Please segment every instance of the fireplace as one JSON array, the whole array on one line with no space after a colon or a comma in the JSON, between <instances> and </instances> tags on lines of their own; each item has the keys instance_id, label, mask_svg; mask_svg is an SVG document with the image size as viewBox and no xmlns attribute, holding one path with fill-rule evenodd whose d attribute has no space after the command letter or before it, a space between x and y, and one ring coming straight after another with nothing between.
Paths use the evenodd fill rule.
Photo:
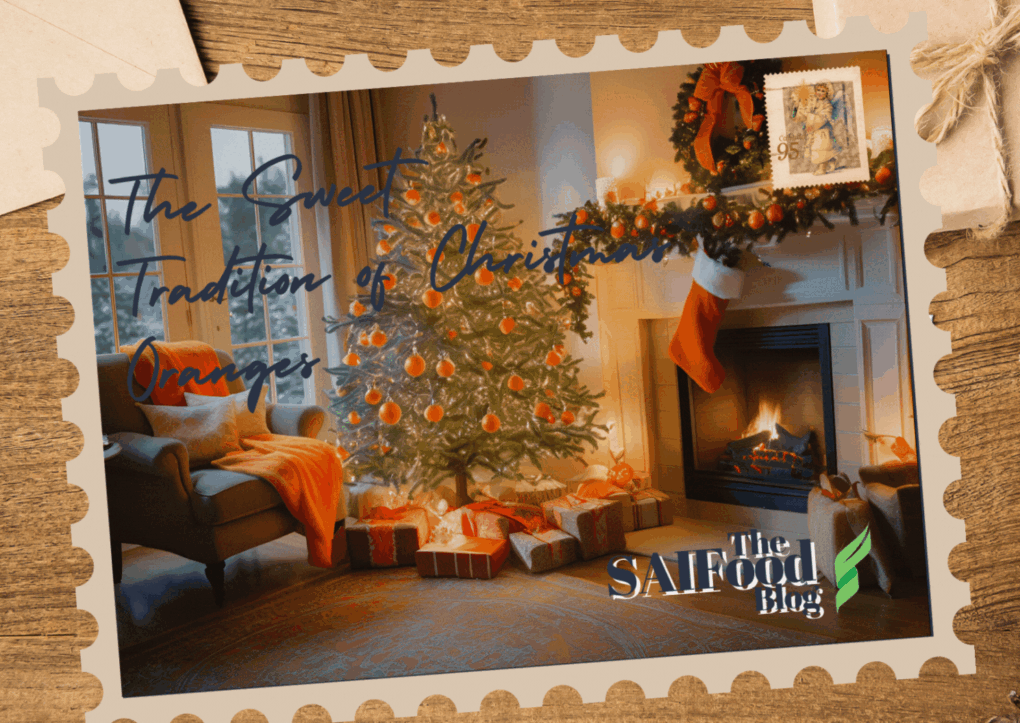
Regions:
<instances>
[{"instance_id":1,"label":"fireplace","mask_svg":"<svg viewBox=\"0 0 1020 723\"><path fill-rule=\"evenodd\" d=\"M682 370L677 370L685 478L687 498L775 510L805 513L807 494L821 473L837 473L836 435L829 323L803 325L724 329L720 331L714 349L727 374L721 389L709 395L691 382Z\"/></svg>"}]
</instances>

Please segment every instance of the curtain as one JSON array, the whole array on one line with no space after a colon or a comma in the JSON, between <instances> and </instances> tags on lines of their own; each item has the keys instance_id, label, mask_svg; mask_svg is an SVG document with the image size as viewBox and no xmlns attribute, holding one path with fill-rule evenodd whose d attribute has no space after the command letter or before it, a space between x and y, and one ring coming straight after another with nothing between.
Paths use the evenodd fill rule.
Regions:
<instances>
[{"instance_id":1,"label":"curtain","mask_svg":"<svg viewBox=\"0 0 1020 723\"><path fill-rule=\"evenodd\" d=\"M382 138L374 124L379 116L378 95L366 89L315 95L311 98L311 119L316 186L328 189L332 183L340 190L348 186L357 192L369 184L379 189L385 181L385 172L378 169L365 170L364 166L375 163L385 155ZM377 211L374 204L356 202L340 208L334 203L318 211L319 223L320 260L324 269L330 269L334 277L333 291L334 315L344 315L357 292L356 275L372 258L376 241L370 223ZM330 341L330 364L339 363L339 356L332 358L339 349Z\"/></svg>"}]
</instances>

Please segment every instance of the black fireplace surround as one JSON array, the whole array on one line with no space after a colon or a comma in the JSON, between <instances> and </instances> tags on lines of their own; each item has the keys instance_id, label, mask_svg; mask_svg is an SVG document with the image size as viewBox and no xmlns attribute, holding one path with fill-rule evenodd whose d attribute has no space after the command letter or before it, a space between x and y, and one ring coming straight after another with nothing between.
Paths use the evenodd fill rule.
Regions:
<instances>
[{"instance_id":1,"label":"black fireplace surround","mask_svg":"<svg viewBox=\"0 0 1020 723\"><path fill-rule=\"evenodd\" d=\"M682 369L677 368L686 496L690 499L793 512L806 512L808 494L817 479L797 479L792 476L763 475L737 473L721 469L698 469L695 460L694 436L695 428L692 416L692 393L690 380ZM811 350L816 351L821 373L821 403L823 428L814 432L824 437L825 461L818 469L834 476L837 470L836 440L829 324L824 324L728 329L719 330L715 346L716 355L722 358L727 354L754 355L773 350ZM741 430L734 430L735 437Z\"/></svg>"}]
</instances>

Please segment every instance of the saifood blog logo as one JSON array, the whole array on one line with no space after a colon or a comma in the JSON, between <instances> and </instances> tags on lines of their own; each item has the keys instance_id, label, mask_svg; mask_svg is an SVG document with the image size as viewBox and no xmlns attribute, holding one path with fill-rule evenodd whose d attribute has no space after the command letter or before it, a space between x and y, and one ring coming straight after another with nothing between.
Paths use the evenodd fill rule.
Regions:
<instances>
[{"instance_id":1,"label":"saifood blog logo","mask_svg":"<svg viewBox=\"0 0 1020 723\"><path fill-rule=\"evenodd\" d=\"M837 590L835 598L837 611L859 590L858 574L855 566L867 557L871 549L871 539L869 527L867 525L859 536L837 554L834 565Z\"/></svg>"},{"instance_id":2,"label":"saifood blog logo","mask_svg":"<svg viewBox=\"0 0 1020 723\"><path fill-rule=\"evenodd\" d=\"M741 533L731 533L728 537L734 551L728 555L721 547L677 552L678 573L675 581L660 554L652 553L643 582L638 574L637 558L632 556L617 556L608 561L607 572L611 578L625 588L620 590L611 582L608 586L610 597L617 600L629 600L641 595L650 596L652 584L657 584L662 595L696 594L720 592L718 584L724 581L737 590L754 591L757 612L761 614L800 612L810 619L823 617L822 590L819 586L814 544L810 539L798 540L798 554L791 554L791 544L779 535L767 541L756 529ZM856 552L846 556L843 561L851 569L863 557ZM851 587L857 583L847 572L846 600L852 595Z\"/></svg>"}]
</instances>

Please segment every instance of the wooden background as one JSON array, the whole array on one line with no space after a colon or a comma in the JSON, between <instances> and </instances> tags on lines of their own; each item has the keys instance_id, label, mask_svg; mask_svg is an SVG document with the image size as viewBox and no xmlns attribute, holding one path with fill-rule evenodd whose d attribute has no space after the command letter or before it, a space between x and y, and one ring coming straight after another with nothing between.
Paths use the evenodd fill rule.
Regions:
<instances>
[{"instance_id":1,"label":"wooden background","mask_svg":"<svg viewBox=\"0 0 1020 723\"><path fill-rule=\"evenodd\" d=\"M963 480L952 484L944 500L950 513L966 521L967 539L949 558L952 574L970 583L973 603L955 616L956 635L976 647L977 675L961 677L948 661L929 660L918 679L897 681L888 667L877 663L862 668L856 684L834 686L824 670L805 669L793 688L773 691L758 673L740 674L729 693L709 696L695 679L678 680L667 698L646 700L639 686L622 681L611 689L605 702L582 705L576 692L562 687L548 692L542 708L521 710L509 694L491 693L479 711L459 713L441 696L423 701L417 720L499 721L620 720L773 720L788 723L828 720L980 721L1013 711L1006 694L1020 684L1020 427L1020 390L1016 382L1020 335L1020 227L994 243L978 243L956 233L929 237L925 248L931 263L946 269L948 291L931 301L936 325L952 335L953 353L939 362L936 375L940 387L957 395L958 416L945 424L939 439L946 450L962 458ZM91 576L90 556L71 546L70 525L84 516L89 502L82 490L67 484L65 462L79 454L82 436L62 419L61 401L78 383L75 367L57 356L55 337L69 328L74 315L68 302L52 295L51 275L68 261L67 243L45 230L50 202L0 217L0 470L0 721L81 721L103 694L97 680L81 672L79 651L95 638L96 622L75 606L75 587ZM375 1L184 0L185 11L207 74L212 78L221 63L244 62L253 78L271 78L283 58L306 57L318 73L337 70L346 54L367 52L378 67L398 68L407 49L431 48L438 61L454 65L466 58L470 44L492 43L505 60L524 58L532 40L554 38L568 55L584 55L597 35L616 34L635 52L652 46L658 30L679 28L695 46L713 42L721 25L744 24L756 40L772 40L785 20L811 20L810 0L730 0L685 0L675 3L664 0L398 0L377 9ZM358 721L388 720L392 715L386 703L365 702L357 714ZM296 712L295 721L329 721L325 710L312 705ZM233 721L264 721L257 711L240 711ZM174 723L198 721L181 715Z\"/></svg>"}]
</instances>

